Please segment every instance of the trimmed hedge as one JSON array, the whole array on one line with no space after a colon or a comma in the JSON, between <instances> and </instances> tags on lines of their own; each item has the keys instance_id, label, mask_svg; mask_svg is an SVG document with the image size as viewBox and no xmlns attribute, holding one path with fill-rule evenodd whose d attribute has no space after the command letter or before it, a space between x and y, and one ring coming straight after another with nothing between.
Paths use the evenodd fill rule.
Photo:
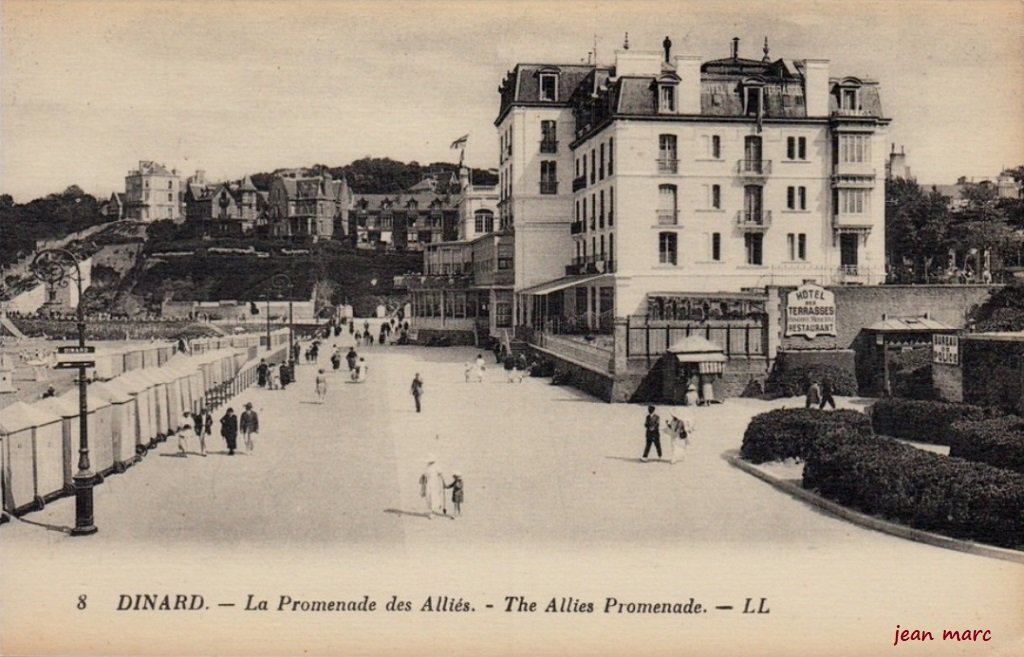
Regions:
<instances>
[{"instance_id":1,"label":"trimmed hedge","mask_svg":"<svg viewBox=\"0 0 1024 657\"><path fill-rule=\"evenodd\" d=\"M833 395L854 396L858 391L858 384L853 372L833 366L824 364L814 364L787 368L774 369L765 384L765 393L772 398L801 396L805 395L808 386L811 381L822 381L827 379L831 382Z\"/></svg>"},{"instance_id":2,"label":"trimmed hedge","mask_svg":"<svg viewBox=\"0 0 1024 657\"><path fill-rule=\"evenodd\" d=\"M954 423L950 429L950 456L987 464L1024 474L1024 418L1012 415L976 421L962 421Z\"/></svg>"},{"instance_id":3,"label":"trimmed hedge","mask_svg":"<svg viewBox=\"0 0 1024 657\"><path fill-rule=\"evenodd\" d=\"M974 406L960 403L924 400L915 400L895 398L884 398L874 402L869 411L874 431L879 434L918 442L949 446L952 439L951 425L956 422L966 420L975 421L998 417L1003 415L1002 411L989 407Z\"/></svg>"},{"instance_id":4,"label":"trimmed hedge","mask_svg":"<svg viewBox=\"0 0 1024 657\"><path fill-rule=\"evenodd\" d=\"M849 429L839 429L837 433L846 433L848 440L819 441L808 455L803 474L803 486L845 506L920 529L964 539L1017 549L1024 547L1024 475L987 465L927 452L882 436L870 441L857 440L858 435Z\"/></svg>"},{"instance_id":5,"label":"trimmed hedge","mask_svg":"<svg viewBox=\"0 0 1024 657\"><path fill-rule=\"evenodd\" d=\"M835 430L839 428L848 429L854 433L867 438L872 436L870 419L862 413L851 410L825 411L816 409L778 409L757 415L750 422L744 434L741 450L742 457L753 463L761 463L789 458L805 459L811 448L818 440L833 440Z\"/></svg>"}]
</instances>

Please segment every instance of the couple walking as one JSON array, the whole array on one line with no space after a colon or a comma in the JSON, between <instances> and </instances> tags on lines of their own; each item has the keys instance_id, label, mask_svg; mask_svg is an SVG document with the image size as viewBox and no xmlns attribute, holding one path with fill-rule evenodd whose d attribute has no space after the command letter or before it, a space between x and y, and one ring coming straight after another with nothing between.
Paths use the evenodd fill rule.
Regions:
<instances>
[{"instance_id":1,"label":"couple walking","mask_svg":"<svg viewBox=\"0 0 1024 657\"><path fill-rule=\"evenodd\" d=\"M428 456L426 469L420 478L420 496L426 500L429 518L438 515L449 517L461 516L461 507L463 500L463 481L460 474L452 472L452 483L446 483L443 475L440 470L435 457ZM447 496L446 489L452 489L452 496L453 514L450 516L447 509Z\"/></svg>"},{"instance_id":2,"label":"couple walking","mask_svg":"<svg viewBox=\"0 0 1024 657\"><path fill-rule=\"evenodd\" d=\"M228 408L220 420L221 428L221 434L227 445L229 455L234 455L237 447L237 438L239 431L241 431L246 449L249 454L253 453L254 446L253 435L259 432L259 419L256 411L252 410L252 404L247 402L240 418L234 414L233 408Z\"/></svg>"},{"instance_id":3,"label":"couple walking","mask_svg":"<svg viewBox=\"0 0 1024 657\"><path fill-rule=\"evenodd\" d=\"M678 411L679 416L673 415L665 424L664 428L669 440L670 463L675 463L683 458L684 451L689 445L689 441L695 428L694 416L686 406ZM652 446L658 459L662 459L661 435L662 429L660 417L657 415L655 406L648 406L648 414L645 418L645 448L640 461L647 462Z\"/></svg>"}]
</instances>

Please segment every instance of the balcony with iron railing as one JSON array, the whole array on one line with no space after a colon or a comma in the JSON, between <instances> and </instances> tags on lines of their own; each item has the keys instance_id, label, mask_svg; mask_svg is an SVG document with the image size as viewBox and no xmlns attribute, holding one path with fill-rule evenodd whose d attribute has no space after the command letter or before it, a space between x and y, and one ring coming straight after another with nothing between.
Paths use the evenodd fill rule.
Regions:
<instances>
[{"instance_id":1,"label":"balcony with iron railing","mask_svg":"<svg viewBox=\"0 0 1024 657\"><path fill-rule=\"evenodd\" d=\"M662 210L656 210L656 217L657 225L662 226L678 226L678 217L679 213L678 210Z\"/></svg>"},{"instance_id":2,"label":"balcony with iron railing","mask_svg":"<svg viewBox=\"0 0 1024 657\"><path fill-rule=\"evenodd\" d=\"M874 224L872 215L868 213L853 213L837 211L833 215L833 228L840 231L855 232L869 232Z\"/></svg>"},{"instance_id":3,"label":"balcony with iron railing","mask_svg":"<svg viewBox=\"0 0 1024 657\"><path fill-rule=\"evenodd\" d=\"M587 187L587 175L582 175L584 176L579 176L573 179L572 188L574 192L583 189Z\"/></svg>"},{"instance_id":4,"label":"balcony with iron railing","mask_svg":"<svg viewBox=\"0 0 1024 657\"><path fill-rule=\"evenodd\" d=\"M768 229L771 224L771 211L752 211L742 210L737 213L737 224L740 229L746 231L763 231Z\"/></svg>"},{"instance_id":5,"label":"balcony with iron railing","mask_svg":"<svg viewBox=\"0 0 1024 657\"><path fill-rule=\"evenodd\" d=\"M547 154L552 154L558 152L558 140L550 139L544 139L540 141L540 153Z\"/></svg>"},{"instance_id":6,"label":"balcony with iron railing","mask_svg":"<svg viewBox=\"0 0 1024 657\"><path fill-rule=\"evenodd\" d=\"M674 174L678 172L678 159L671 157L666 157L665 156L657 158L657 170L659 174Z\"/></svg>"},{"instance_id":7,"label":"balcony with iron railing","mask_svg":"<svg viewBox=\"0 0 1024 657\"><path fill-rule=\"evenodd\" d=\"M771 172L771 161L759 159L744 159L737 162L737 172L742 177L757 180L765 179Z\"/></svg>"},{"instance_id":8,"label":"balcony with iron railing","mask_svg":"<svg viewBox=\"0 0 1024 657\"><path fill-rule=\"evenodd\" d=\"M565 267L565 271L566 275L596 274L605 273L611 273L615 271L615 261L603 254L576 257L572 259L571 264Z\"/></svg>"},{"instance_id":9,"label":"balcony with iron railing","mask_svg":"<svg viewBox=\"0 0 1024 657\"><path fill-rule=\"evenodd\" d=\"M539 182L540 194L558 194L558 180L542 180Z\"/></svg>"},{"instance_id":10,"label":"balcony with iron railing","mask_svg":"<svg viewBox=\"0 0 1024 657\"><path fill-rule=\"evenodd\" d=\"M862 108L837 108L831 112L831 116L838 117L872 117L873 115L870 111Z\"/></svg>"}]
</instances>

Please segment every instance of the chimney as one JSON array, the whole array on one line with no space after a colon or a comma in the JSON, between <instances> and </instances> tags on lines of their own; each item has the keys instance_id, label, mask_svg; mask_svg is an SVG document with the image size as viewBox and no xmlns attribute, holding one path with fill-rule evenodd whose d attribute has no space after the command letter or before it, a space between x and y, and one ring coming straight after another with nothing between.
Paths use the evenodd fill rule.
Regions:
<instances>
[{"instance_id":1,"label":"chimney","mask_svg":"<svg viewBox=\"0 0 1024 657\"><path fill-rule=\"evenodd\" d=\"M806 117L827 117L829 113L829 59L807 59L803 62L805 84L806 112Z\"/></svg>"},{"instance_id":2,"label":"chimney","mask_svg":"<svg viewBox=\"0 0 1024 657\"><path fill-rule=\"evenodd\" d=\"M740 39L739 37L733 37L732 42L732 59L738 59L738 51Z\"/></svg>"},{"instance_id":3,"label":"chimney","mask_svg":"<svg viewBox=\"0 0 1024 657\"><path fill-rule=\"evenodd\" d=\"M683 114L699 115L701 111L701 77L700 73L701 59L699 55L675 55L674 60L676 73L680 79L678 90L678 113Z\"/></svg>"},{"instance_id":4,"label":"chimney","mask_svg":"<svg viewBox=\"0 0 1024 657\"><path fill-rule=\"evenodd\" d=\"M667 65L670 61L672 42L668 36L666 36L663 42L664 56L664 60Z\"/></svg>"}]
</instances>

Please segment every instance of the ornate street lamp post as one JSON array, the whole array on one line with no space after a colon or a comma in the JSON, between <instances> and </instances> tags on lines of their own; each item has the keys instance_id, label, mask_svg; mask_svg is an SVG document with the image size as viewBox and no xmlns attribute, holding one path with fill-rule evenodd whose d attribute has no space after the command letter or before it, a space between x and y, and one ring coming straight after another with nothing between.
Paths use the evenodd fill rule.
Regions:
<instances>
[{"instance_id":1,"label":"ornate street lamp post","mask_svg":"<svg viewBox=\"0 0 1024 657\"><path fill-rule=\"evenodd\" d=\"M67 249L45 249L37 253L30 266L30 270L34 277L51 287L68 287L71 278L76 286L78 298L76 310L78 339L78 367L80 437L78 470L72 479L76 497L76 525L71 531L72 536L90 535L98 531L94 523L93 489L98 479L90 466L88 438L88 418L86 372L88 364L84 359L86 354L84 308L82 302L82 274L78 259Z\"/></svg>"}]
</instances>

